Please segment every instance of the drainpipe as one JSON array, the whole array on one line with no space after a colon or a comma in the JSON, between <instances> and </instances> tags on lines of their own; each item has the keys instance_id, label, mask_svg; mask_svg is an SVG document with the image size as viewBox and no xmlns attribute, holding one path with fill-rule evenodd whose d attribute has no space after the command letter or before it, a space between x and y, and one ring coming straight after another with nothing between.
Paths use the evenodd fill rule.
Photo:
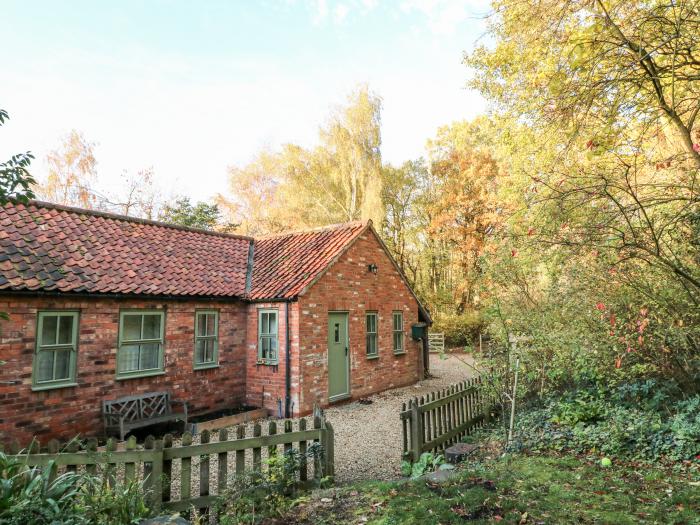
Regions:
<instances>
[{"instance_id":1,"label":"drainpipe","mask_svg":"<svg viewBox=\"0 0 700 525\"><path fill-rule=\"evenodd\" d=\"M290 325L289 304L289 300L285 304L285 324L286 330L285 353L286 362L285 363L285 418L291 418L291 377L290 354L291 353L290 346Z\"/></svg>"}]
</instances>

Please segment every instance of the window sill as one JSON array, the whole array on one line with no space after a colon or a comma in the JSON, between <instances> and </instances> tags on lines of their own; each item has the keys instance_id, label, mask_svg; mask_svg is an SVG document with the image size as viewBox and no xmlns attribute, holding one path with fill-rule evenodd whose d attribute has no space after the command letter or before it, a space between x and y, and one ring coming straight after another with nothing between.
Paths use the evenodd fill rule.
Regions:
<instances>
[{"instance_id":1,"label":"window sill","mask_svg":"<svg viewBox=\"0 0 700 525\"><path fill-rule=\"evenodd\" d=\"M156 376L165 375L165 370L158 370L151 372L137 372L139 373L117 375L116 378L117 381L136 379L151 377Z\"/></svg>"},{"instance_id":2,"label":"window sill","mask_svg":"<svg viewBox=\"0 0 700 525\"><path fill-rule=\"evenodd\" d=\"M206 364L200 364L194 365L193 369L196 371L201 370L205 370L219 368L219 363L208 363Z\"/></svg>"},{"instance_id":3,"label":"window sill","mask_svg":"<svg viewBox=\"0 0 700 525\"><path fill-rule=\"evenodd\" d=\"M79 383L75 382L69 382L71 383L48 384L32 385L31 390L34 391L42 391L58 389L63 388L77 387Z\"/></svg>"},{"instance_id":4,"label":"window sill","mask_svg":"<svg viewBox=\"0 0 700 525\"><path fill-rule=\"evenodd\" d=\"M404 354L408 353L404 350L402 351L398 351L400 352L394 351L393 355L394 354L396 356L406 355Z\"/></svg>"},{"instance_id":5,"label":"window sill","mask_svg":"<svg viewBox=\"0 0 700 525\"><path fill-rule=\"evenodd\" d=\"M366 358L368 360L374 360L379 359L379 355L367 355Z\"/></svg>"},{"instance_id":6,"label":"window sill","mask_svg":"<svg viewBox=\"0 0 700 525\"><path fill-rule=\"evenodd\" d=\"M271 366L278 366L280 362L276 361L272 361L258 360L256 361L256 365Z\"/></svg>"}]
</instances>

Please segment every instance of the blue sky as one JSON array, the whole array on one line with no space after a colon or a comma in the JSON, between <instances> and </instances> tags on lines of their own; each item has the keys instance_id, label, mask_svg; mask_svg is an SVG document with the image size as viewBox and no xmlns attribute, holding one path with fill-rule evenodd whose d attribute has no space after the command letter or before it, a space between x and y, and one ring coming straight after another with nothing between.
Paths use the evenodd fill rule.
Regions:
<instances>
[{"instance_id":1,"label":"blue sky","mask_svg":"<svg viewBox=\"0 0 700 525\"><path fill-rule=\"evenodd\" d=\"M478 95L463 88L469 75L460 58L484 34L488 0L330 0L130 1L108 2L104 0L60 2L0 0L3 26L0 38L0 106L10 113L11 121L0 130L0 159L30 148L37 156L34 171L40 177L46 172L43 158L71 128L81 131L96 147L100 186L113 191L122 171L152 167L166 197L184 193L200 200L228 190L227 166L246 163L262 148L274 149L287 141L312 146L325 117L357 84L366 83L383 98L383 154L385 161L397 164L424 154L424 144L440 125L484 112L484 104Z\"/></svg>"}]
</instances>

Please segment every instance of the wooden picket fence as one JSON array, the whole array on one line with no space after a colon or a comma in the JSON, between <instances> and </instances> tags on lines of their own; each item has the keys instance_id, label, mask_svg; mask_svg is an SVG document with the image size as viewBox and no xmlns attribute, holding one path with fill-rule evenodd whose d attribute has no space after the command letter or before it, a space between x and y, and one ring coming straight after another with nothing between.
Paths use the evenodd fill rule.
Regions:
<instances>
[{"instance_id":1,"label":"wooden picket fence","mask_svg":"<svg viewBox=\"0 0 700 525\"><path fill-rule=\"evenodd\" d=\"M403 404L400 416L403 428L403 448L404 458L412 462L417 461L423 452L442 452L446 448L485 424L490 419L493 401L483 390L481 378L475 378L451 386L418 398L414 398Z\"/></svg>"},{"instance_id":2,"label":"wooden picket fence","mask_svg":"<svg viewBox=\"0 0 700 525\"><path fill-rule=\"evenodd\" d=\"M174 511L209 508L226 488L231 474L240 475L246 470L263 468L263 458L268 458L279 452L280 445L285 453L296 446L304 458L312 443L320 444L320 455L309 465L303 458L298 481L303 484L308 481L311 474L316 479L334 476L334 434L332 426L324 417L314 417L311 428L307 428L307 419L298 419L296 425L290 420L285 420L279 434L277 421L270 421L265 435L259 422L252 427L252 436L247 437L244 425L237 427L233 438L226 429L219 430L217 440L211 441L217 435L206 430L199 434L199 443L193 443L193 436L187 432L183 434L180 443L174 444L173 436L165 435L162 440L149 436L140 447L133 435L120 447L114 439L109 439L104 447L98 447L95 438L82 443L76 440L62 446L55 439L48 443L46 452L40 451L40 444L35 441L21 453L15 443L7 452L17 456L29 466L51 468L52 478L65 471L75 472L82 468L89 473L103 476L112 483L118 480L142 482L152 508L156 510L163 508Z\"/></svg>"},{"instance_id":3,"label":"wooden picket fence","mask_svg":"<svg viewBox=\"0 0 700 525\"><path fill-rule=\"evenodd\" d=\"M428 344L430 353L444 353L445 347L445 342L444 333L439 333L429 332L428 337Z\"/></svg>"}]
</instances>

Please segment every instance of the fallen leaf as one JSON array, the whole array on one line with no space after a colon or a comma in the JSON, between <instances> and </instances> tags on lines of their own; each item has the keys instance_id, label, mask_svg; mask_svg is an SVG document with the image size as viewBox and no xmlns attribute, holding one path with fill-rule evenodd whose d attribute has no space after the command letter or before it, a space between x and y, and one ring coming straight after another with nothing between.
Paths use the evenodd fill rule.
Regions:
<instances>
[{"instance_id":1,"label":"fallen leaf","mask_svg":"<svg viewBox=\"0 0 700 525\"><path fill-rule=\"evenodd\" d=\"M528 517L528 513L526 512L524 512L521 516L519 523L519 525L523 525L527 523Z\"/></svg>"}]
</instances>

